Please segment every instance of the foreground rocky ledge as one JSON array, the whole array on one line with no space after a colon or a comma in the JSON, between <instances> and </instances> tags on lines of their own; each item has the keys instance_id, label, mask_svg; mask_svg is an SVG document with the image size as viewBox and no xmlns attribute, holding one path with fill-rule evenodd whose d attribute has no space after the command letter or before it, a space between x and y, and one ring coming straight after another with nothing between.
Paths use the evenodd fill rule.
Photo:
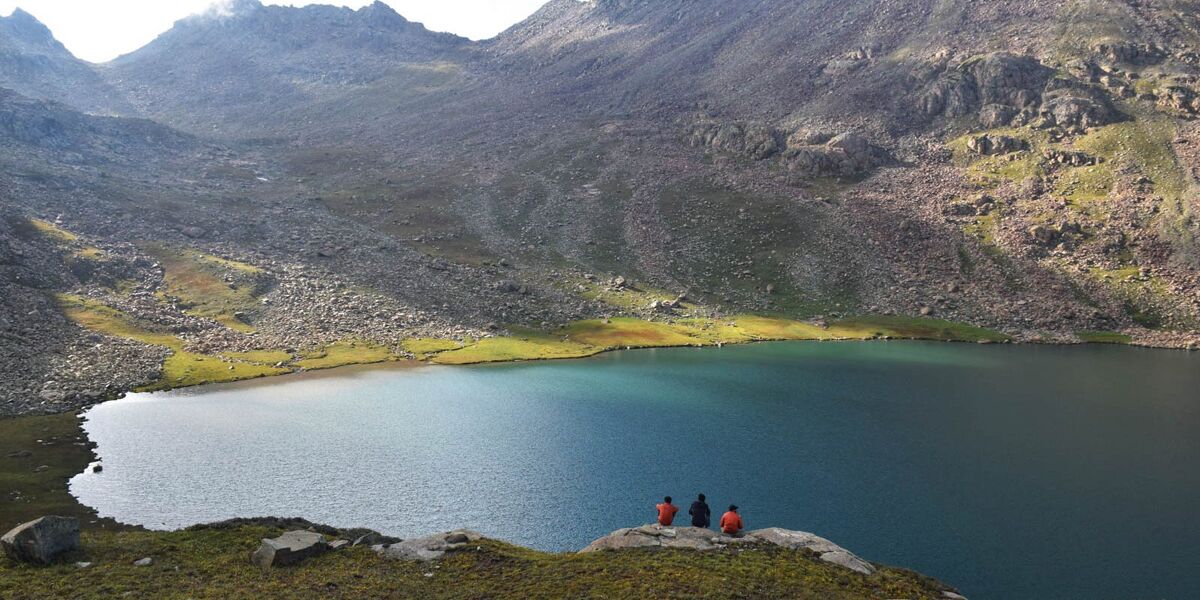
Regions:
<instances>
[{"instance_id":1,"label":"foreground rocky ledge","mask_svg":"<svg viewBox=\"0 0 1200 600\"><path fill-rule=\"evenodd\" d=\"M736 537L701 528L689 527L665 527L655 524L635 528L621 529L591 543L582 552L649 547L684 548L702 551L721 549L733 545L760 543L770 544L794 550L806 550L817 554L821 560L867 575L875 573L875 567L843 548L826 539L811 533L777 528L770 528L751 531Z\"/></svg>"},{"instance_id":2,"label":"foreground rocky ledge","mask_svg":"<svg viewBox=\"0 0 1200 600\"><path fill-rule=\"evenodd\" d=\"M869 563L826 539L808 533L776 529L757 530L736 538L701 529L646 526L619 530L601 538L579 552L547 553L514 546L464 529L400 541L366 529L338 529L298 519L261 518L235 520L166 532L83 529L80 547L58 544L50 567L31 560L0 559L0 599L147 597L294 598L360 597L399 598L630 598L665 597L712 598L917 598L939 600L961 598L952 588L911 571Z\"/></svg>"}]
</instances>

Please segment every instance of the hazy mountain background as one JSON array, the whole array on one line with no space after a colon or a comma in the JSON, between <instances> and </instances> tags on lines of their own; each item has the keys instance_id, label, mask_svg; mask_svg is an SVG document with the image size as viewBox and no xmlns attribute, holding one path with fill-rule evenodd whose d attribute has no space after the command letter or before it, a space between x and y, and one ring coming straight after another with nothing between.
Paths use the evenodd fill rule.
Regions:
<instances>
[{"instance_id":1,"label":"hazy mountain background","mask_svg":"<svg viewBox=\"0 0 1200 600\"><path fill-rule=\"evenodd\" d=\"M556 0L494 39L478 42L426 30L380 3L361 9L268 7L242 0L225 12L190 17L139 51L98 66L76 60L26 12L0 20L0 185L7 229L0 241L0 331L4 336L4 412L77 403L153 378L162 348L89 333L68 322L49 293L70 293L140 319L198 352L307 347L352 337L392 344L411 336L476 337L516 326L550 329L572 319L623 314L672 319L654 296L685 296L704 315L759 313L820 320L855 314L923 315L993 327L1024 340L1075 341L1101 335L1172 347L1195 343L1200 327L1198 191L1200 172L1200 2L1167 0L881 1ZM191 251L261 269L248 284L240 273L216 272L238 300L212 307L171 293L179 258ZM29 225L31 218L78 237L65 241ZM615 303L598 288L638 289Z\"/></svg>"}]
</instances>

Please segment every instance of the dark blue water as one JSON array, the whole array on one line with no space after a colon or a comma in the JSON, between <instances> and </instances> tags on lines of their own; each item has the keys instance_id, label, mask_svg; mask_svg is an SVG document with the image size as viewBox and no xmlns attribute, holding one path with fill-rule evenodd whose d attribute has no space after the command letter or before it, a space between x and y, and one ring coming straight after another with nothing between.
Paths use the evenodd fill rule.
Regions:
<instances>
[{"instance_id":1,"label":"dark blue water","mask_svg":"<svg viewBox=\"0 0 1200 600\"><path fill-rule=\"evenodd\" d=\"M509 541L549 550L574 550L617 528L652 521L654 503L667 493L685 505L697 491L707 493L715 512L734 501L751 528L778 526L817 532L873 561L909 567L957 586L971 598L1195 598L1200 591L1200 354L1115 347L982 346L891 342L887 343L781 343L710 349L679 349L617 353L582 361L471 367L386 370L135 396L90 410L86 429L98 444L105 471L76 476L71 490L103 515L152 527L175 527L238 516L299 516L340 526L367 526L403 537L466 526Z\"/></svg>"}]
</instances>

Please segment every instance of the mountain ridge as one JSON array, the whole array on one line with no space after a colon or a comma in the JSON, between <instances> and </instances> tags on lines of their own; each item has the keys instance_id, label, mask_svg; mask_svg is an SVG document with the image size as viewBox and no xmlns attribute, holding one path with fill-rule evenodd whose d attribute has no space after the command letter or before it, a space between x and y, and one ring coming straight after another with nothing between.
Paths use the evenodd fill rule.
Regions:
<instances>
[{"instance_id":1,"label":"mountain ridge","mask_svg":"<svg viewBox=\"0 0 1200 600\"><path fill-rule=\"evenodd\" d=\"M359 9L267 7L249 0L227 14L188 18L147 47L90 71L162 129L131 119L100 121L70 117L55 105L28 105L8 120L28 129L55 122L91 146L71 155L1 145L0 164L25 176L8 180L15 218L40 218L120 256L142 297L111 287L112 277L55 279L44 287L166 325L189 353L290 349L316 353L350 335L405 355L406 337L436 337L444 345L520 331L549 335L580 320L628 316L666 323L760 313L824 325L864 314L920 316L993 328L1018 341L1122 340L1178 348L1200 343L1200 170L1200 27L1191 2L1102 0L977 2L770 0L736 11L715 0L664 2L556 0L494 39L478 42L427 31L380 4ZM264 270L250 295L233 288L199 309L172 272L138 265L187 265L163 246L187 256L214 256ZM20 410L41 392L30 378L15 373ZM161 346L144 348L138 366L161 355ZM89 203L74 206L62 189L76 189ZM237 286L245 273L218 272ZM85 385L74 401L97 396ZM143 370L122 380L155 379Z\"/></svg>"}]
</instances>

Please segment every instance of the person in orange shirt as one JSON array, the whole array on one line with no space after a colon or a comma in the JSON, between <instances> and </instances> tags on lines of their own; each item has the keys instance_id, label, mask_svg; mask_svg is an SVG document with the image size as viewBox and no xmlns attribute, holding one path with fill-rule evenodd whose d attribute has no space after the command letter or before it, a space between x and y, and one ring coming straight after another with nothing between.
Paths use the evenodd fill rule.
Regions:
<instances>
[{"instance_id":1,"label":"person in orange shirt","mask_svg":"<svg viewBox=\"0 0 1200 600\"><path fill-rule=\"evenodd\" d=\"M658 513L658 522L661 526L668 527L672 525L674 516L680 510L676 506L672 504L672 498L666 495L664 502L656 505Z\"/></svg>"},{"instance_id":2,"label":"person in orange shirt","mask_svg":"<svg viewBox=\"0 0 1200 600\"><path fill-rule=\"evenodd\" d=\"M732 535L738 535L744 527L743 521L737 512L738 508L736 505L730 505L728 510L721 518L719 524L721 529L725 534Z\"/></svg>"}]
</instances>

